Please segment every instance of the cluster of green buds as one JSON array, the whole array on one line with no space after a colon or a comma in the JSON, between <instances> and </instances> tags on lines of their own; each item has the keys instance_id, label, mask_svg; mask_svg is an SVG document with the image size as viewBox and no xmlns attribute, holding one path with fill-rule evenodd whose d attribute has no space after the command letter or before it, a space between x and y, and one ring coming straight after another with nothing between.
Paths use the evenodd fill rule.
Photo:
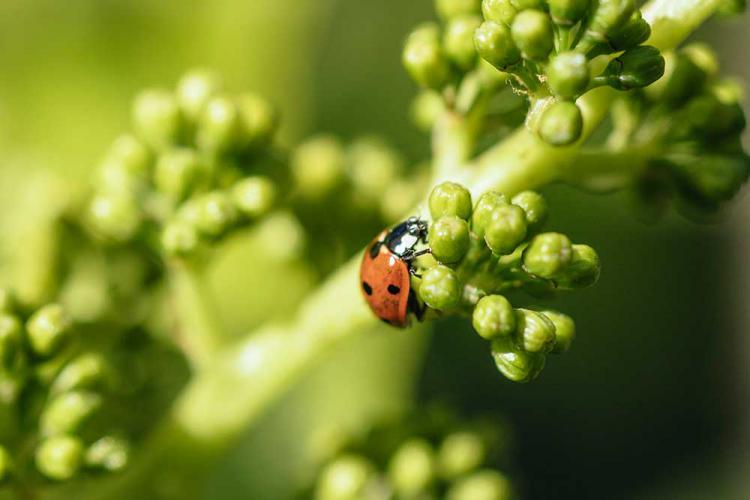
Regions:
<instances>
[{"instance_id":1,"label":"cluster of green buds","mask_svg":"<svg viewBox=\"0 0 750 500\"><path fill-rule=\"evenodd\" d=\"M594 88L606 86L622 91L646 87L660 78L664 72L664 59L658 49L642 44L650 37L650 25L643 19L637 2L630 0L483 0L482 9L485 20L475 34L476 48L482 58L497 68L512 75L511 82L531 99L531 108L526 124L547 143L560 146L571 144L581 137L583 126L582 112L576 103L577 99Z\"/></svg>"},{"instance_id":2,"label":"cluster of green buds","mask_svg":"<svg viewBox=\"0 0 750 500\"><path fill-rule=\"evenodd\" d=\"M491 343L491 351L498 369L510 380L521 382L530 381L538 375L544 366L546 353L562 353L570 347L576 330L572 319L556 311L514 308L506 295L516 291L523 291L533 296L546 298L556 292L588 287L597 281L599 273L599 260L597 254L590 246L572 243L568 237L559 233L540 231L549 210L542 196L532 191L521 192L510 198L493 191L485 192L474 205L470 192L459 184L448 182L435 186L428 199L432 222L429 231L429 244L432 251L431 257L423 257L420 263L422 275L416 287L420 298L433 313L470 316L474 328L479 335Z\"/></svg>"},{"instance_id":3,"label":"cluster of green buds","mask_svg":"<svg viewBox=\"0 0 750 500\"><path fill-rule=\"evenodd\" d=\"M289 208L307 231L315 236L308 249L314 261L327 267L340 262L355 252L360 244L392 221L396 220L414 206L427 178L425 169L408 174L403 157L379 137L361 137L346 144L333 135L318 135L305 140L293 150L290 157L291 189L289 200Z\"/></svg>"},{"instance_id":4,"label":"cluster of green buds","mask_svg":"<svg viewBox=\"0 0 750 500\"><path fill-rule=\"evenodd\" d=\"M299 498L322 500L399 500L422 499L471 500L510 500L515 497L511 483L505 474L497 470L498 463L503 462L507 449L508 436L504 426L475 424L461 425L428 416L414 417L415 422L401 421L372 429L360 439L337 448L334 458L327 461L319 471L314 487Z\"/></svg>"},{"instance_id":5,"label":"cluster of green buds","mask_svg":"<svg viewBox=\"0 0 750 500\"><path fill-rule=\"evenodd\" d=\"M104 241L120 244L140 240L169 255L191 255L204 243L217 240L235 228L256 220L272 209L276 198L275 171L276 160L271 148L277 120L273 107L264 99L254 94L230 95L224 92L221 79L210 71L196 71L185 74L174 91L156 89L143 92L135 100L133 110L134 133L117 138L102 163L86 213L86 226Z\"/></svg>"},{"instance_id":6,"label":"cluster of green buds","mask_svg":"<svg viewBox=\"0 0 750 500\"><path fill-rule=\"evenodd\" d=\"M743 94L739 83L719 77L719 66L716 56L709 47L696 43L666 54L666 74L660 81L644 90L619 99L615 104L613 115L613 129L607 145L616 152L625 148L636 152L636 160L641 160L645 166L632 187L644 215L652 217L663 213L670 199L676 200L679 211L688 216L701 218L717 211L722 204L732 199L750 174L750 161L741 144L741 138L746 122L741 106Z\"/></svg>"},{"instance_id":7,"label":"cluster of green buds","mask_svg":"<svg viewBox=\"0 0 750 500\"><path fill-rule=\"evenodd\" d=\"M85 472L119 471L128 463L128 442L120 436L119 429L113 428L114 421L103 416L111 405L112 367L104 356L97 350L82 350L85 342L87 349L93 349L94 345L73 322L63 307L57 304L48 304L28 314L16 303L9 292L0 289L0 423L0 480L16 483L22 488L40 477L55 481L69 480Z\"/></svg>"},{"instance_id":8,"label":"cluster of green buds","mask_svg":"<svg viewBox=\"0 0 750 500\"><path fill-rule=\"evenodd\" d=\"M308 248L313 258L334 255L336 264L354 252L363 234L370 233L402 215L414 203L424 176L404 177L404 159L380 139L365 136L346 145L333 135L314 136L287 153L273 142L278 123L277 114L269 102L255 94L228 95L219 76L203 69L187 73L173 90L145 90L134 100L132 133L117 138L102 163L82 218L83 224L100 243L121 246L131 244L166 257L191 258L240 229L262 221L288 228L290 219L299 232L301 228L320 236L306 243L313 247L316 242L329 242L316 254L315 248ZM287 215L269 221L268 215L273 211ZM328 262L318 263L325 268L333 267Z\"/></svg>"},{"instance_id":9,"label":"cluster of green buds","mask_svg":"<svg viewBox=\"0 0 750 500\"><path fill-rule=\"evenodd\" d=\"M444 111L449 110L453 113L468 117L479 132L491 133L496 138L498 131L508 133L523 122L526 111L524 101L512 92L506 84L508 75L494 67L478 56L474 41L475 33L482 24L480 0L438 0L435 5L441 21L421 24L413 30L406 40L402 55L402 62L409 75L422 89L413 102L412 116L417 126L426 131L433 128Z\"/></svg>"},{"instance_id":10,"label":"cluster of green buds","mask_svg":"<svg viewBox=\"0 0 750 500\"><path fill-rule=\"evenodd\" d=\"M528 98L526 125L547 143L558 146L570 145L580 138L583 130L583 116L576 100L596 87L606 86L622 91L646 87L660 78L664 71L664 59L657 49L643 44L650 37L650 26L642 17L638 4L632 0L438 0L437 9L446 26L442 33L438 24L421 25L408 37L403 54L403 62L411 77L420 85L433 91L423 93L416 102L415 115L418 123L429 127L442 108L449 107L466 114L481 108L485 121L493 122L492 108L502 109L506 125L512 125L515 114L507 103L488 104L507 81L515 93Z\"/></svg>"}]
</instances>

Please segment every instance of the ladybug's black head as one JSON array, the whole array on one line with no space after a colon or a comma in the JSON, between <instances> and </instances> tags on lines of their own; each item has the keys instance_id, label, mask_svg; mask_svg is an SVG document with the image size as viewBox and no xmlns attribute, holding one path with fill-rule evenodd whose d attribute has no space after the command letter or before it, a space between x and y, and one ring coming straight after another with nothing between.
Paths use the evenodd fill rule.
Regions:
<instances>
[{"instance_id":1,"label":"ladybug's black head","mask_svg":"<svg viewBox=\"0 0 750 500\"><path fill-rule=\"evenodd\" d=\"M420 242L427 243L428 227L427 222L416 217L410 217L410 218L394 227L387 236L385 242L389 250L395 254L401 256L413 249Z\"/></svg>"},{"instance_id":2,"label":"ladybug's black head","mask_svg":"<svg viewBox=\"0 0 750 500\"><path fill-rule=\"evenodd\" d=\"M428 227L427 222L416 217L411 217L404 222L407 226L409 234L416 236L422 241L427 242Z\"/></svg>"}]
</instances>

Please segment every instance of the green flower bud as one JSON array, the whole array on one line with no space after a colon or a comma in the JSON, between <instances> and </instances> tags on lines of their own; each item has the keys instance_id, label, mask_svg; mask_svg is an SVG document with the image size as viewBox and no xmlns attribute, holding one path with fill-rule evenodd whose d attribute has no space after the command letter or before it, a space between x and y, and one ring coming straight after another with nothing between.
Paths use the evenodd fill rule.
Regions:
<instances>
[{"instance_id":1,"label":"green flower bud","mask_svg":"<svg viewBox=\"0 0 750 500\"><path fill-rule=\"evenodd\" d=\"M558 101L547 107L543 112L538 125L538 133L541 139L553 146L564 146L572 144L578 140L581 136L583 128L583 117L580 109L575 103L566 101Z\"/></svg>"},{"instance_id":2,"label":"green flower bud","mask_svg":"<svg viewBox=\"0 0 750 500\"><path fill-rule=\"evenodd\" d=\"M647 88L646 93L652 100L664 102L673 107L678 107L689 99L702 91L709 78L715 76L718 72L718 62L715 53L705 45L696 43L683 48L677 53L669 53L665 59L665 76Z\"/></svg>"},{"instance_id":3,"label":"green flower bud","mask_svg":"<svg viewBox=\"0 0 750 500\"><path fill-rule=\"evenodd\" d=\"M153 148L160 149L171 146L178 142L182 127L180 109L174 95L167 91L161 90L149 90L140 94L135 100L133 118L135 130L142 139Z\"/></svg>"},{"instance_id":4,"label":"green flower bud","mask_svg":"<svg viewBox=\"0 0 750 500\"><path fill-rule=\"evenodd\" d=\"M545 353L550 351L554 347L556 338L555 325L548 317L541 313L534 311L523 309L516 309L516 315L517 329L516 333L517 337L517 341L521 348L527 352L538 353Z\"/></svg>"},{"instance_id":5,"label":"green flower bud","mask_svg":"<svg viewBox=\"0 0 750 500\"><path fill-rule=\"evenodd\" d=\"M18 355L21 350L22 340L22 326L20 320L15 316L5 313L0 313L0 369L7 370L12 368Z\"/></svg>"},{"instance_id":6,"label":"green flower bud","mask_svg":"<svg viewBox=\"0 0 750 500\"><path fill-rule=\"evenodd\" d=\"M546 10L546 0L510 0L512 4L517 11L530 10L528 9L539 10Z\"/></svg>"},{"instance_id":7,"label":"green flower bud","mask_svg":"<svg viewBox=\"0 0 750 500\"><path fill-rule=\"evenodd\" d=\"M493 358L498 369L505 377L512 381L522 383L528 382L536 378L542 370L545 364L545 355L540 353L535 353L527 352L519 348L510 340L505 338L501 338L492 342L491 350Z\"/></svg>"},{"instance_id":8,"label":"green flower bud","mask_svg":"<svg viewBox=\"0 0 750 500\"><path fill-rule=\"evenodd\" d=\"M376 138L363 138L354 142L349 148L348 155L350 166L350 177L357 193L362 193L369 204L373 200L381 201L384 194L393 183L397 181L403 170L403 159L391 148L381 140Z\"/></svg>"},{"instance_id":9,"label":"green flower bud","mask_svg":"<svg viewBox=\"0 0 750 500\"><path fill-rule=\"evenodd\" d=\"M431 216L435 220L443 216L450 215L456 216L467 221L472 213L472 205L471 194L466 188L459 184L451 182L445 182L434 187L430 194L428 202Z\"/></svg>"},{"instance_id":10,"label":"green flower bud","mask_svg":"<svg viewBox=\"0 0 750 500\"><path fill-rule=\"evenodd\" d=\"M517 13L516 8L512 5L511 0L482 0L482 12L485 20L494 22L510 26Z\"/></svg>"},{"instance_id":11,"label":"green flower bud","mask_svg":"<svg viewBox=\"0 0 750 500\"><path fill-rule=\"evenodd\" d=\"M495 254L502 255L512 253L519 244L525 239L527 231L527 226L525 213L521 208L514 205L505 204L497 207L485 229L484 239L488 246Z\"/></svg>"},{"instance_id":12,"label":"green flower bud","mask_svg":"<svg viewBox=\"0 0 750 500\"><path fill-rule=\"evenodd\" d=\"M546 317L554 324L555 330L555 339L554 346L551 352L556 353L562 353L568 351L575 337L575 324L572 318L557 311L545 310L540 313Z\"/></svg>"},{"instance_id":13,"label":"green flower bud","mask_svg":"<svg viewBox=\"0 0 750 500\"><path fill-rule=\"evenodd\" d=\"M269 143L278 126L278 114L276 110L266 99L254 94L243 94L238 99L238 107L241 126L242 142L245 147L255 147L265 145Z\"/></svg>"},{"instance_id":14,"label":"green flower bud","mask_svg":"<svg viewBox=\"0 0 750 500\"><path fill-rule=\"evenodd\" d=\"M546 221L548 213L548 209L546 201L539 193L532 191L525 191L515 195L512 199L512 204L518 206L524 211L526 218L526 222L530 229L538 229Z\"/></svg>"},{"instance_id":15,"label":"green flower bud","mask_svg":"<svg viewBox=\"0 0 750 500\"><path fill-rule=\"evenodd\" d=\"M663 76L665 69L665 60L657 48L649 46L639 46L625 52L615 59L611 61L603 73L594 79L618 90L628 90L647 86L656 81Z\"/></svg>"},{"instance_id":16,"label":"green flower bud","mask_svg":"<svg viewBox=\"0 0 750 500\"><path fill-rule=\"evenodd\" d=\"M490 295L482 298L478 301L474 309L472 317L472 324L476 332L482 337L488 340L510 335L516 331L516 315L509 301L504 297L500 295Z\"/></svg>"},{"instance_id":17,"label":"green flower bud","mask_svg":"<svg viewBox=\"0 0 750 500\"><path fill-rule=\"evenodd\" d=\"M485 458L486 452L485 446L481 438L478 434L471 432L457 432L447 436L443 441L439 449L438 456L438 463L440 472L442 477L450 480L468 473L481 465Z\"/></svg>"},{"instance_id":18,"label":"green flower bud","mask_svg":"<svg viewBox=\"0 0 750 500\"><path fill-rule=\"evenodd\" d=\"M13 467L13 462L9 452L4 446L0 446L0 485L11 475Z\"/></svg>"},{"instance_id":19,"label":"green flower bud","mask_svg":"<svg viewBox=\"0 0 750 500\"><path fill-rule=\"evenodd\" d=\"M296 148L291 160L291 169L298 188L305 196L312 198L318 198L324 196L334 190L345 177L346 157L340 142L333 136L321 136L309 140Z\"/></svg>"},{"instance_id":20,"label":"green flower bud","mask_svg":"<svg viewBox=\"0 0 750 500\"><path fill-rule=\"evenodd\" d=\"M198 123L197 142L201 148L214 153L224 153L237 146L240 140L241 128L240 116L237 105L228 97L216 96L208 100L202 115Z\"/></svg>"},{"instance_id":21,"label":"green flower bud","mask_svg":"<svg viewBox=\"0 0 750 500\"><path fill-rule=\"evenodd\" d=\"M476 16L463 16L452 19L447 26L444 36L444 49L447 56L457 67L463 71L469 71L476 63L477 55L474 43L474 34L477 28L481 25L482 21L480 17Z\"/></svg>"},{"instance_id":22,"label":"green flower bud","mask_svg":"<svg viewBox=\"0 0 750 500\"><path fill-rule=\"evenodd\" d=\"M314 498L318 500L350 500L363 498L375 475L374 468L370 462L363 458L355 455L344 455L325 467L320 476Z\"/></svg>"},{"instance_id":23,"label":"green flower bud","mask_svg":"<svg viewBox=\"0 0 750 500\"><path fill-rule=\"evenodd\" d=\"M577 48L583 53L587 53L592 48L601 43L606 43L610 32L626 23L636 9L635 0L599 0L595 11L589 22L587 30Z\"/></svg>"},{"instance_id":24,"label":"green flower bud","mask_svg":"<svg viewBox=\"0 0 750 500\"><path fill-rule=\"evenodd\" d=\"M178 84L176 93L179 106L186 117L193 122L197 122L202 115L208 101L215 95L222 90L224 84L222 79L216 72L205 69L201 69L191 71L182 77Z\"/></svg>"},{"instance_id":25,"label":"green flower bud","mask_svg":"<svg viewBox=\"0 0 750 500\"><path fill-rule=\"evenodd\" d=\"M706 75L709 77L714 77L718 75L720 67L716 52L709 45L702 43L692 43L680 49L680 53L688 59Z\"/></svg>"},{"instance_id":26,"label":"green flower bud","mask_svg":"<svg viewBox=\"0 0 750 500\"><path fill-rule=\"evenodd\" d=\"M587 59L584 55L577 52L562 52L555 56L551 61L547 69L548 84L551 91L554 95L566 99L573 99L579 96L585 92L590 82L590 70Z\"/></svg>"},{"instance_id":27,"label":"green flower bud","mask_svg":"<svg viewBox=\"0 0 750 500\"><path fill-rule=\"evenodd\" d=\"M742 14L744 13L747 7L747 0L723 0L719 8L719 14L726 15L730 16Z\"/></svg>"},{"instance_id":28,"label":"green flower bud","mask_svg":"<svg viewBox=\"0 0 750 500\"><path fill-rule=\"evenodd\" d=\"M151 165L151 153L145 145L135 137L129 134L125 134L117 138L112 145L107 155L107 159L116 163L125 172L130 175L141 177L145 177Z\"/></svg>"},{"instance_id":29,"label":"green flower bud","mask_svg":"<svg viewBox=\"0 0 750 500\"><path fill-rule=\"evenodd\" d=\"M85 464L89 467L101 469L112 472L120 471L128 464L130 452L129 444L123 439L113 436L106 436L99 439L89 446L84 458Z\"/></svg>"},{"instance_id":30,"label":"green flower bud","mask_svg":"<svg viewBox=\"0 0 750 500\"><path fill-rule=\"evenodd\" d=\"M478 14L480 11L480 6L481 0L435 0L437 14L444 20L451 20L457 17L467 15Z\"/></svg>"},{"instance_id":31,"label":"green flower bud","mask_svg":"<svg viewBox=\"0 0 750 500\"><path fill-rule=\"evenodd\" d=\"M430 307L437 310L448 310L455 307L460 303L462 295L461 285L455 272L446 266L440 265L431 268L424 273L420 284L419 291L420 298Z\"/></svg>"},{"instance_id":32,"label":"green flower bud","mask_svg":"<svg viewBox=\"0 0 750 500\"><path fill-rule=\"evenodd\" d=\"M175 220L169 222L164 228L161 237L161 244L166 254L173 256L186 256L192 254L197 248L200 242L198 233L194 225L188 221L180 220Z\"/></svg>"},{"instance_id":33,"label":"green flower bud","mask_svg":"<svg viewBox=\"0 0 750 500\"><path fill-rule=\"evenodd\" d=\"M511 500L513 496L512 490L509 482L505 476L498 472L493 470L482 470L460 480L450 488L447 494L447 500Z\"/></svg>"},{"instance_id":34,"label":"green flower bud","mask_svg":"<svg viewBox=\"0 0 750 500\"><path fill-rule=\"evenodd\" d=\"M412 120L419 129L423 131L428 131L432 129L438 118L445 109L445 105L443 99L439 93L432 90L425 89L421 91L414 99L411 106L410 113Z\"/></svg>"},{"instance_id":35,"label":"green flower bud","mask_svg":"<svg viewBox=\"0 0 750 500\"><path fill-rule=\"evenodd\" d=\"M600 273L600 263L598 255L595 250L587 245L577 244L572 246L572 254L571 259L564 269L561 275L557 277L559 285L569 288L583 288L593 285L598 280Z\"/></svg>"},{"instance_id":36,"label":"green flower bud","mask_svg":"<svg viewBox=\"0 0 750 500\"><path fill-rule=\"evenodd\" d=\"M117 242L125 242L133 239L141 227L142 215L138 204L131 194L123 193L110 193L99 193L91 200L88 210L87 218L93 231L103 238Z\"/></svg>"},{"instance_id":37,"label":"green flower bud","mask_svg":"<svg viewBox=\"0 0 750 500\"><path fill-rule=\"evenodd\" d=\"M426 490L435 478L435 460L434 453L429 443L420 439L411 439L400 446L388 465L388 476L395 492L405 498L411 498Z\"/></svg>"},{"instance_id":38,"label":"green flower bud","mask_svg":"<svg viewBox=\"0 0 750 500\"><path fill-rule=\"evenodd\" d=\"M526 271L532 275L547 279L553 278L565 269L571 262L573 253L572 245L568 237L562 234L556 233L543 233L535 237L523 253L523 266Z\"/></svg>"},{"instance_id":39,"label":"green flower bud","mask_svg":"<svg viewBox=\"0 0 750 500\"><path fill-rule=\"evenodd\" d=\"M503 24L498 23L494 21L486 21L476 30L474 40L476 49L482 58L500 70L504 70L516 64L521 61L521 55L513 40L510 28Z\"/></svg>"},{"instance_id":40,"label":"green flower bud","mask_svg":"<svg viewBox=\"0 0 750 500\"><path fill-rule=\"evenodd\" d=\"M470 241L469 228L466 221L455 216L447 215L438 219L432 224L429 232L430 238L430 246L432 253L436 260L442 263L449 264L456 263L463 259L469 249Z\"/></svg>"},{"instance_id":41,"label":"green flower bud","mask_svg":"<svg viewBox=\"0 0 750 500\"><path fill-rule=\"evenodd\" d=\"M746 121L742 107L736 102L722 102L716 95L702 95L690 101L685 111L685 120L677 130L683 130L685 138L690 139L700 138L704 140L709 139L721 139L738 135L745 129Z\"/></svg>"},{"instance_id":42,"label":"green flower bud","mask_svg":"<svg viewBox=\"0 0 750 500\"><path fill-rule=\"evenodd\" d=\"M614 29L609 33L609 42L614 51L621 51L633 48L645 42L650 36L651 32L651 28L647 21L643 19L640 11L635 11L628 21L621 26Z\"/></svg>"},{"instance_id":43,"label":"green flower bud","mask_svg":"<svg viewBox=\"0 0 750 500\"><path fill-rule=\"evenodd\" d=\"M49 304L36 311L29 319L26 324L26 329L29 345L36 354L46 357L55 353L62 344L69 336L72 325L72 320L65 311L59 304Z\"/></svg>"},{"instance_id":44,"label":"green flower bud","mask_svg":"<svg viewBox=\"0 0 750 500\"><path fill-rule=\"evenodd\" d=\"M100 389L107 385L107 380L109 376L109 366L105 359L98 353L86 353L79 356L64 366L53 383L50 390L51 394L59 394L70 391L81 389Z\"/></svg>"},{"instance_id":45,"label":"green flower bud","mask_svg":"<svg viewBox=\"0 0 750 500\"><path fill-rule=\"evenodd\" d=\"M499 208L508 204L506 197L499 193L491 191L485 193L481 196L474 209L472 215L472 230L478 236L484 238L486 230Z\"/></svg>"},{"instance_id":46,"label":"green flower bud","mask_svg":"<svg viewBox=\"0 0 750 500\"><path fill-rule=\"evenodd\" d=\"M0 312L10 313L14 311L16 307L16 300L13 293L9 290L5 288L0 288Z\"/></svg>"},{"instance_id":47,"label":"green flower bud","mask_svg":"<svg viewBox=\"0 0 750 500\"><path fill-rule=\"evenodd\" d=\"M231 198L226 194L220 191L214 191L201 196L201 197L195 201L195 226L200 233L210 237L217 237L223 234L229 227L235 223L237 216L237 210Z\"/></svg>"},{"instance_id":48,"label":"green flower bud","mask_svg":"<svg viewBox=\"0 0 750 500\"><path fill-rule=\"evenodd\" d=\"M697 202L708 201L719 202L731 199L747 179L748 175L748 159L744 156L732 156L703 155L695 157L674 158L672 162L673 170L676 174L679 186L683 194Z\"/></svg>"},{"instance_id":49,"label":"green flower bud","mask_svg":"<svg viewBox=\"0 0 750 500\"><path fill-rule=\"evenodd\" d=\"M412 209L414 205L418 200L417 194L423 189L426 179L420 176L415 178L396 180L388 185L381 197L379 201L380 212L383 220L396 220L404 215L403 214Z\"/></svg>"},{"instance_id":50,"label":"green flower bud","mask_svg":"<svg viewBox=\"0 0 750 500\"><path fill-rule=\"evenodd\" d=\"M536 61L545 61L554 47L554 35L550 18L548 14L540 10L536 10L530 9L519 12L515 17L511 26L511 31L514 43L520 50L524 58Z\"/></svg>"},{"instance_id":51,"label":"green flower bud","mask_svg":"<svg viewBox=\"0 0 750 500\"><path fill-rule=\"evenodd\" d=\"M80 439L72 436L64 435L47 438L43 441L36 450L35 459L36 465L39 471L50 479L63 481L70 479L77 474L83 462L84 446Z\"/></svg>"},{"instance_id":52,"label":"green flower bud","mask_svg":"<svg viewBox=\"0 0 750 500\"><path fill-rule=\"evenodd\" d=\"M164 153L160 156L156 164L154 175L154 184L157 189L176 200L181 200L188 195L200 175L201 169L200 161L196 153L192 149L184 148L175 148Z\"/></svg>"},{"instance_id":53,"label":"green flower bud","mask_svg":"<svg viewBox=\"0 0 750 500\"><path fill-rule=\"evenodd\" d=\"M121 160L114 158L107 158L98 169L97 176L95 179L95 186L99 192L105 193L120 194L128 196L141 192L146 186L147 178L136 175L129 171Z\"/></svg>"},{"instance_id":54,"label":"green flower bud","mask_svg":"<svg viewBox=\"0 0 750 500\"><path fill-rule=\"evenodd\" d=\"M244 178L233 186L231 195L235 205L240 213L249 218L256 218L261 216L268 212L272 207L276 196L276 189L273 183L268 178L259 176Z\"/></svg>"},{"instance_id":55,"label":"green flower bud","mask_svg":"<svg viewBox=\"0 0 750 500\"><path fill-rule=\"evenodd\" d=\"M549 10L553 20L557 25L569 27L572 26L582 19L587 13L589 8L590 0L548 0Z\"/></svg>"},{"instance_id":56,"label":"green flower bud","mask_svg":"<svg viewBox=\"0 0 750 500\"><path fill-rule=\"evenodd\" d=\"M422 86L439 90L447 81L450 75L450 70L447 59L440 43L438 26L431 24L426 24L416 29L407 39L402 56L402 62L407 71L415 82Z\"/></svg>"},{"instance_id":57,"label":"green flower bud","mask_svg":"<svg viewBox=\"0 0 750 500\"><path fill-rule=\"evenodd\" d=\"M87 420L101 407L102 399L98 394L86 391L73 391L63 393L53 398L40 416L40 429L43 435L48 436L70 433L76 433Z\"/></svg>"}]
</instances>

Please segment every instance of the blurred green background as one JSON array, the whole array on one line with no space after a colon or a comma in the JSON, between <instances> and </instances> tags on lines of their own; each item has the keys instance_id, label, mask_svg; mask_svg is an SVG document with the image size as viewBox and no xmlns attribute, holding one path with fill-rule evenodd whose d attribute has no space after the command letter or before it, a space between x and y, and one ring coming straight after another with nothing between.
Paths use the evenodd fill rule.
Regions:
<instances>
[{"instance_id":1,"label":"blurred green background","mask_svg":"<svg viewBox=\"0 0 750 500\"><path fill-rule=\"evenodd\" d=\"M636 223L623 197L595 197L556 187L549 190L554 226L599 250L604 266L599 285L561 301L557 306L577 319L579 336L569 355L551 360L539 381L525 386L513 385L496 372L481 341L464 323L446 321L430 336L396 332L392 338L362 336L330 355L221 461L205 491L205 498L283 498L306 472L301 447L333 421L348 420L351 426L371 415L386 414L408 404L414 390L420 403L446 401L467 416L492 414L508 416L516 431L513 475L526 499L609 498L750 498L750 480L741 474L747 435L750 358L747 253L750 249L750 202L741 200L717 227L696 227L673 216L653 227ZM144 86L170 86L189 68L206 65L223 73L230 88L256 90L268 96L283 112L282 140L289 145L315 132L334 132L347 139L372 132L386 137L413 162L426 158L429 141L408 123L408 106L414 90L400 66L400 45L410 27L433 16L430 0L364 2L352 0L158 0L34 0L2 0L0 8L0 206L6 212L18 184L38 169L53 169L84 182L114 136L128 128L131 98ZM241 285L248 276L233 272L246 256L240 241L221 259L212 276L227 326L238 333L258 321L250 309L242 307L252 293ZM748 17L717 22L696 36L716 43L727 70L747 74ZM421 342L432 343L421 367ZM5 231L0 239L11 240L14 234Z\"/></svg>"}]
</instances>

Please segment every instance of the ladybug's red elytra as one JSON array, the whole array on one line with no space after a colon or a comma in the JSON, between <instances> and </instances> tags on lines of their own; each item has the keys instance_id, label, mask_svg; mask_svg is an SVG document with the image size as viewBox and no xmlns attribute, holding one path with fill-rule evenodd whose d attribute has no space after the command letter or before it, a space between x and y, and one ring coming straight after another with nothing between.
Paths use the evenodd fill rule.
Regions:
<instances>
[{"instance_id":1,"label":"ladybug's red elytra","mask_svg":"<svg viewBox=\"0 0 750 500\"><path fill-rule=\"evenodd\" d=\"M412 217L388 230L385 230L378 235L365 250L360 270L360 284L364 298L375 315L385 322L393 326L404 328L409 325L408 313L413 313L420 319L424 312L411 288L411 275L416 273L413 263L416 258L430 252L429 248L416 251L415 248L420 242L426 244L428 227L426 222L416 217Z\"/></svg>"}]
</instances>

